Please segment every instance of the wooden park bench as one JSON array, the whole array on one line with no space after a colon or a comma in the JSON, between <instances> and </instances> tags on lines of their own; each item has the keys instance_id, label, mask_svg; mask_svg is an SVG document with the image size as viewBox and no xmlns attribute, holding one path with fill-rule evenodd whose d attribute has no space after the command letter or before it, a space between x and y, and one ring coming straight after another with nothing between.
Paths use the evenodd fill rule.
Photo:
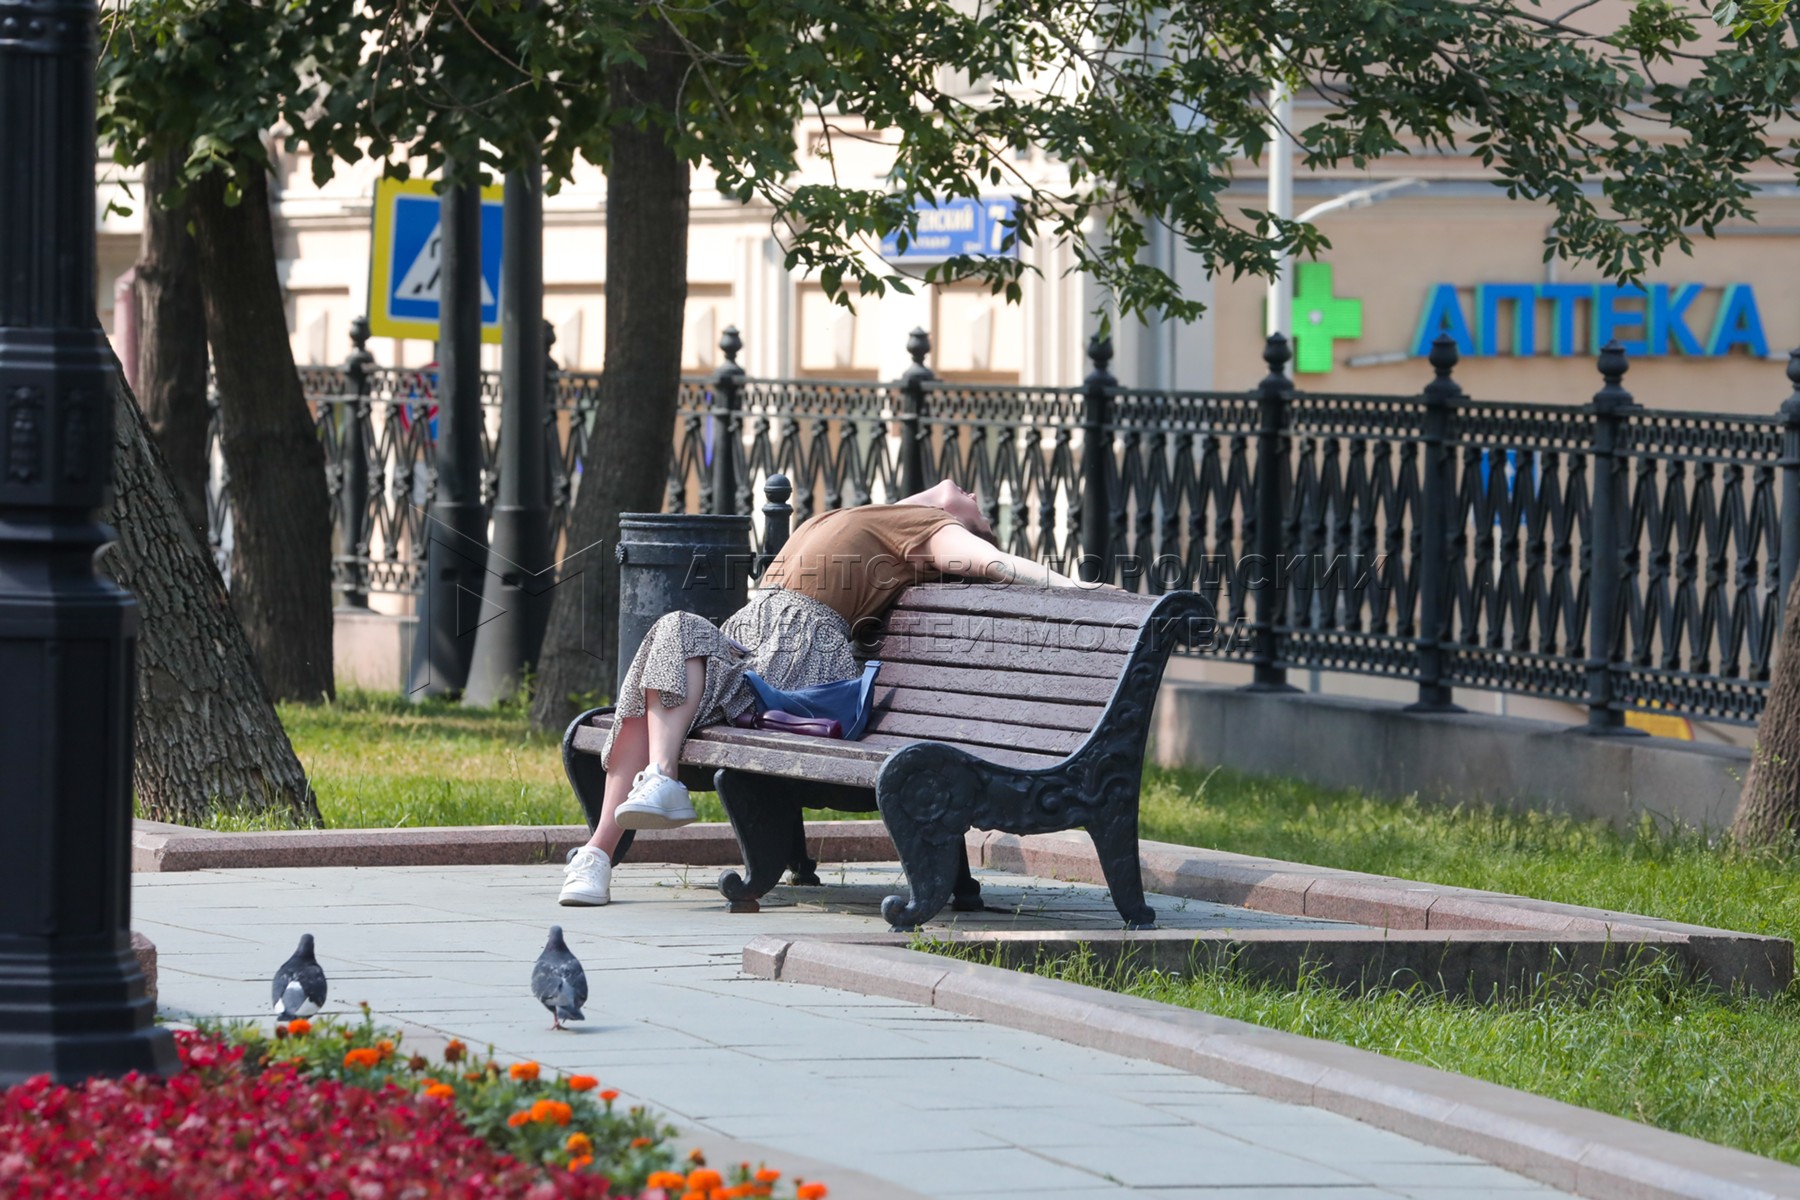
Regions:
<instances>
[{"instance_id":1,"label":"wooden park bench","mask_svg":"<svg viewBox=\"0 0 1800 1200\"><path fill-rule=\"evenodd\" d=\"M941 583L911 587L900 596L878 634L857 647L858 657L880 659L875 714L864 737L855 742L721 726L703 727L686 741L680 766L682 781L694 791L716 790L739 838L748 878L727 870L718 886L735 911L750 911L790 867L798 883L817 884L816 865L804 852L803 810L879 811L896 846L912 895L886 897L881 914L897 929L915 928L952 902L959 911L983 907L964 849L966 830L977 828L1025 834L1084 828L1091 835L1115 905L1129 927L1150 928L1155 913L1144 901L1138 853L1138 803L1149 722L1166 660L1176 644L1205 644L1215 628L1201 596L1184 590L1153 597L1110 591ZM592 828L600 816L605 776L598 755L611 720L610 707L578 716L563 739L564 765Z\"/></svg>"}]
</instances>

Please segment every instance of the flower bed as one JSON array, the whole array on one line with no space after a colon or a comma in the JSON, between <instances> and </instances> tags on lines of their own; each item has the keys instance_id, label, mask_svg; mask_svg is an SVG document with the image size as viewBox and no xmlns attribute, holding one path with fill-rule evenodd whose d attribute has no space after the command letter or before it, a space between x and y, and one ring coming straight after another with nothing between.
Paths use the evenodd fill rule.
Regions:
<instances>
[{"instance_id":1,"label":"flower bed","mask_svg":"<svg viewBox=\"0 0 1800 1200\"><path fill-rule=\"evenodd\" d=\"M360 1026L299 1020L277 1028L273 1040L254 1028L176 1034L184 1073L168 1080L132 1075L67 1087L40 1076L0 1093L0 1192L9 1197L73 1200L134 1197L338 1200L501 1200L552 1200L630 1196L653 1200L746 1200L773 1197L780 1173L741 1162L725 1173L707 1166L697 1151L681 1161L668 1143L674 1131L640 1106L619 1109L616 1093L585 1074L545 1080L535 1062L503 1066L452 1041L439 1062L401 1053L399 1036L374 1028L366 1009ZM824 1185L795 1180L795 1200L824 1200Z\"/></svg>"}]
</instances>

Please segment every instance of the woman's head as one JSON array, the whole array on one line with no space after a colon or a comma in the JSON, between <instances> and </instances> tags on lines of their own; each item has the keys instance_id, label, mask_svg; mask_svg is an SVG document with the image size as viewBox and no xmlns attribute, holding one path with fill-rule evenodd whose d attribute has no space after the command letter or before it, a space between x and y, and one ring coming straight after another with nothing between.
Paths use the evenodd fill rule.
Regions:
<instances>
[{"instance_id":1,"label":"woman's head","mask_svg":"<svg viewBox=\"0 0 1800 1200\"><path fill-rule=\"evenodd\" d=\"M946 478L930 488L902 499L901 503L923 504L942 508L973 534L993 542L994 534L991 525L981 510L976 494L960 487L950 479Z\"/></svg>"}]
</instances>

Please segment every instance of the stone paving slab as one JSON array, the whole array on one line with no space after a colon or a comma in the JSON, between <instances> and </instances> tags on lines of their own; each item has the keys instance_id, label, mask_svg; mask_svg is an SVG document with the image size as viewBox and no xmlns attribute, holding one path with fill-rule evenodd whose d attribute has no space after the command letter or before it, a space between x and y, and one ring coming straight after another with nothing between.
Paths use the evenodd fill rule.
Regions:
<instances>
[{"instance_id":1,"label":"stone paving slab","mask_svg":"<svg viewBox=\"0 0 1800 1200\"><path fill-rule=\"evenodd\" d=\"M755 936L880 932L879 901L902 881L894 864L850 866L817 889L784 888L757 915L729 915L712 887L712 872L627 863L615 873L615 904L605 909L562 909L551 902L561 876L554 865L208 870L134 876L134 922L158 947L161 1007L167 1015L268 1018L268 977L303 932L313 932L333 989L328 1011L351 1014L362 999L424 1049L452 1036L557 1069L589 1072L676 1120L693 1140L786 1167L804 1155L838 1200L911 1196L1205 1196L1210 1200L1329 1200L1499 1194L1520 1200L1564 1194L1479 1162L1321 1110L1289 1105L1174 1069L952 1014L820 987L747 978L740 969L744 944ZM1117 918L1100 887L981 870L991 910L957 916L957 928L1114 928ZM553 1033L526 982L550 923L560 923L591 976L588 1022ZM1342 923L1152 896L1165 929L1343 928Z\"/></svg>"}]
</instances>

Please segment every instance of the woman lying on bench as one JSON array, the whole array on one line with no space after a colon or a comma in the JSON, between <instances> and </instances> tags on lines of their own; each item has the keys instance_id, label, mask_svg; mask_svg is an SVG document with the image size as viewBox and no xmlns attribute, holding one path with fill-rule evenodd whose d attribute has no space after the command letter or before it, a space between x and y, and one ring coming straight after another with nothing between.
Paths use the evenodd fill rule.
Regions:
<instances>
[{"instance_id":1,"label":"woman lying on bench","mask_svg":"<svg viewBox=\"0 0 1800 1200\"><path fill-rule=\"evenodd\" d=\"M754 693L743 675L750 669L778 690L792 690L855 678L861 671L852 654L852 635L870 627L906 587L949 575L1042 586L1080 586L1077 581L997 548L975 496L948 480L896 503L827 511L801 524L766 571L747 605L718 627L693 613L675 612L658 619L642 643L623 682L601 759L607 771L602 816L589 843L575 852L567 867L559 903L574 906L602 906L610 901L611 859L623 830L676 828L697 818L687 790L677 779L682 743L694 727L731 721L753 707Z\"/></svg>"}]
</instances>

